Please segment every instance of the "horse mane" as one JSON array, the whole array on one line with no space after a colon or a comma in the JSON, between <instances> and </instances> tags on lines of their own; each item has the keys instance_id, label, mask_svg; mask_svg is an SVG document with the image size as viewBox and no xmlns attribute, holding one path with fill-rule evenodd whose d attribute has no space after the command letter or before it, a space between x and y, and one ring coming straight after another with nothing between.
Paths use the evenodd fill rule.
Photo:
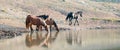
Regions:
<instances>
[{"instance_id":1,"label":"horse mane","mask_svg":"<svg viewBox=\"0 0 120 50\"><path fill-rule=\"evenodd\" d=\"M39 17L45 20L50 17L47 15L38 15L40 16L36 16Z\"/></svg>"}]
</instances>

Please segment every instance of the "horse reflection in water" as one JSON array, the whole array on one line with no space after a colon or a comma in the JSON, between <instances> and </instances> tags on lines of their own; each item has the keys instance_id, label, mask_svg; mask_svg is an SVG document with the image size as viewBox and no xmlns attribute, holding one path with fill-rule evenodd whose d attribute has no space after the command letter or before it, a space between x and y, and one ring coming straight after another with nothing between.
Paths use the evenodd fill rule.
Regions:
<instances>
[{"instance_id":1,"label":"horse reflection in water","mask_svg":"<svg viewBox=\"0 0 120 50\"><path fill-rule=\"evenodd\" d=\"M66 40L68 44L73 45L81 45L82 43L82 39L79 33L77 32L72 32L74 33L70 32L66 35Z\"/></svg>"},{"instance_id":2,"label":"horse reflection in water","mask_svg":"<svg viewBox=\"0 0 120 50\"><path fill-rule=\"evenodd\" d=\"M42 40L42 35L40 33L39 35L37 31L36 34L36 40L35 38L34 40L31 34L34 33L32 31L31 33L30 35L28 34L27 33L26 38L25 42L26 40L26 44L29 48L30 47L34 45L38 45L42 42L43 38Z\"/></svg>"},{"instance_id":3,"label":"horse reflection in water","mask_svg":"<svg viewBox=\"0 0 120 50\"><path fill-rule=\"evenodd\" d=\"M54 38L51 38L51 33L48 33L44 36L42 36L42 33L36 32L36 38L33 39L33 36L28 34L26 36L26 41L25 39L26 45L27 47L38 46L40 46L49 47L49 43L54 42L55 39L57 38L58 32L56 32ZM32 31L31 33L33 33ZM52 34L53 34L53 33L52 32Z\"/></svg>"}]
</instances>

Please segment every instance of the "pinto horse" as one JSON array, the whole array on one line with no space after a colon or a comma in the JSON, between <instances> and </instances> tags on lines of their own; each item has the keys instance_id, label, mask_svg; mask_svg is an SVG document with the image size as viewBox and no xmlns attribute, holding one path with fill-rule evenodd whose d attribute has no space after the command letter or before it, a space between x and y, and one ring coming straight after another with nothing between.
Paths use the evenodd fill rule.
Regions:
<instances>
[{"instance_id":1,"label":"pinto horse","mask_svg":"<svg viewBox=\"0 0 120 50\"><path fill-rule=\"evenodd\" d=\"M45 20L45 23L50 26L50 32L51 30L52 25L54 25L54 26L59 33L59 31L58 27L55 21L51 18L50 19L48 15L41 15L36 17L39 17Z\"/></svg>"},{"instance_id":2,"label":"pinto horse","mask_svg":"<svg viewBox=\"0 0 120 50\"><path fill-rule=\"evenodd\" d=\"M36 31L39 31L40 26L43 26L47 32L48 30L48 29L44 22L45 21L43 21L39 18L35 16L31 15L28 15L26 19L26 27L28 30L30 26L31 31L33 31L32 25L36 25Z\"/></svg>"},{"instance_id":3,"label":"pinto horse","mask_svg":"<svg viewBox=\"0 0 120 50\"><path fill-rule=\"evenodd\" d=\"M39 17L45 20L46 19L50 17L47 15L38 15L40 16L36 16Z\"/></svg>"},{"instance_id":4,"label":"pinto horse","mask_svg":"<svg viewBox=\"0 0 120 50\"><path fill-rule=\"evenodd\" d=\"M78 11L74 13L73 12L69 12L65 20L67 21L69 18L69 25L73 24L72 23L72 20L75 19L75 21L74 26L76 23L76 21L79 26L78 18L79 14L82 18L82 11Z\"/></svg>"}]
</instances>

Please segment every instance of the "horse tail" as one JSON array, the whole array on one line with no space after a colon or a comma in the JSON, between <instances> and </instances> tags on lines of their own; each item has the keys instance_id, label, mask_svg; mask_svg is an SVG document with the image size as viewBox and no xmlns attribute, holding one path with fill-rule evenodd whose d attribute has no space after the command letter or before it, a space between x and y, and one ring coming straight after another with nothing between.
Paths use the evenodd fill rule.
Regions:
<instances>
[{"instance_id":1,"label":"horse tail","mask_svg":"<svg viewBox=\"0 0 120 50\"><path fill-rule=\"evenodd\" d=\"M59 31L58 27L55 21L53 21L53 23L57 31Z\"/></svg>"},{"instance_id":2,"label":"horse tail","mask_svg":"<svg viewBox=\"0 0 120 50\"><path fill-rule=\"evenodd\" d=\"M28 15L25 22L26 22L26 28L29 28L29 25L28 25L30 22L30 15Z\"/></svg>"}]
</instances>

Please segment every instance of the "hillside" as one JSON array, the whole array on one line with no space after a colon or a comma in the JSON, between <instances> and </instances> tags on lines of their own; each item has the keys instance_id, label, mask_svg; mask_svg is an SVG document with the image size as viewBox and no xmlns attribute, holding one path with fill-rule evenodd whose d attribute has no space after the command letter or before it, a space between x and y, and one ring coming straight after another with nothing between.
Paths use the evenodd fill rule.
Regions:
<instances>
[{"instance_id":1,"label":"hillside","mask_svg":"<svg viewBox=\"0 0 120 50\"><path fill-rule=\"evenodd\" d=\"M61 27L70 27L66 21L65 23L65 18L68 12L72 11L74 12L79 11L83 11L83 17L80 19L79 20L80 25L78 29L82 28L86 28L101 27L105 27L107 26L111 28L112 26L117 27L119 26L120 14L120 5L119 3L105 2L107 1L103 2L87 0L0 0L0 21L1 27L0 25L1 29L0 27L1 30L5 28L9 28L7 27L3 27L3 25L7 25L10 26L24 28L25 30L25 20L26 16L30 14L35 15L47 14L56 21L60 28Z\"/></svg>"}]
</instances>

